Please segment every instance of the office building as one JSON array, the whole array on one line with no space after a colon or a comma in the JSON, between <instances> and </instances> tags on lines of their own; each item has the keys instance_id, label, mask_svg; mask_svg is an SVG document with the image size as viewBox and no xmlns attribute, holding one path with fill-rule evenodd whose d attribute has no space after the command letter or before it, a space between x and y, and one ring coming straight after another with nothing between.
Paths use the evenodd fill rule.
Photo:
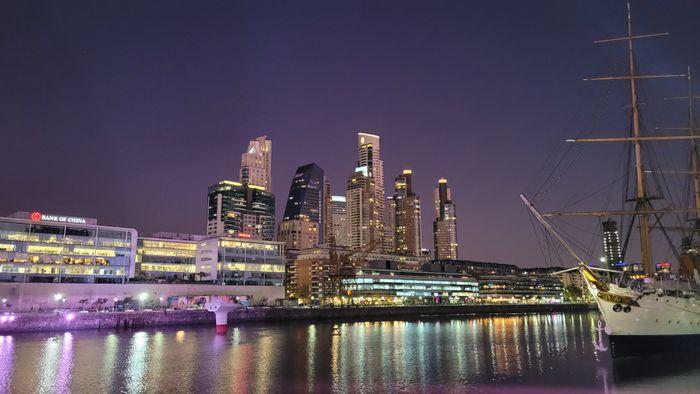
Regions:
<instances>
[{"instance_id":1,"label":"office building","mask_svg":"<svg viewBox=\"0 0 700 394\"><path fill-rule=\"evenodd\" d=\"M195 273L201 281L234 285L257 286L282 286L284 282L285 265L284 246L282 242L214 236L198 240L195 263Z\"/></svg>"},{"instance_id":2,"label":"office building","mask_svg":"<svg viewBox=\"0 0 700 394\"><path fill-rule=\"evenodd\" d=\"M330 203L330 216L332 225L331 229L332 233L332 241L327 242L329 245L348 246L348 230L347 207L346 196L342 196L332 195Z\"/></svg>"},{"instance_id":3,"label":"office building","mask_svg":"<svg viewBox=\"0 0 700 394\"><path fill-rule=\"evenodd\" d=\"M33 212L17 212L7 217L0 218L0 281L29 282L75 283L124 283L134 276L138 237L136 229L98 225L96 219L90 218Z\"/></svg>"},{"instance_id":4,"label":"office building","mask_svg":"<svg viewBox=\"0 0 700 394\"><path fill-rule=\"evenodd\" d=\"M605 263L609 269L614 269L622 267L622 259L620 242L617 222L610 218L602 223L603 234L603 247Z\"/></svg>"},{"instance_id":5,"label":"office building","mask_svg":"<svg viewBox=\"0 0 700 394\"><path fill-rule=\"evenodd\" d=\"M258 186L272 194L272 141L265 136L262 136L250 141L247 151L241 155L240 180L241 183Z\"/></svg>"},{"instance_id":6,"label":"office building","mask_svg":"<svg viewBox=\"0 0 700 394\"><path fill-rule=\"evenodd\" d=\"M314 303L323 304L330 303L332 298L339 295L339 284L338 279L344 268L348 268L352 270L366 268L373 264L390 264L392 269L418 271L429 259L419 257L382 253L369 251L361 252L352 249L340 247L330 247L325 245L308 249L300 250L293 258L288 260L286 284L286 293L289 298L296 298L304 304Z\"/></svg>"},{"instance_id":7,"label":"office building","mask_svg":"<svg viewBox=\"0 0 700 394\"><path fill-rule=\"evenodd\" d=\"M458 259L457 227L456 222L456 208L452 201L451 190L447 185L447 181L444 177L438 180L438 188L435 189L435 214L436 218L433 225L435 257L436 260L451 259L455 260Z\"/></svg>"},{"instance_id":8,"label":"office building","mask_svg":"<svg viewBox=\"0 0 700 394\"><path fill-rule=\"evenodd\" d=\"M422 244L421 221L421 211L420 200L413 190L412 179L412 171L407 169L402 172L395 180L395 192L393 198L392 211L394 219L394 241L396 253L417 256L421 256Z\"/></svg>"},{"instance_id":9,"label":"office building","mask_svg":"<svg viewBox=\"0 0 700 394\"><path fill-rule=\"evenodd\" d=\"M371 268L356 269L353 276L340 278L340 294L334 298L335 303L346 305L357 305L450 304L475 302L479 296L480 289L477 281L465 275L454 273L441 273L401 270L381 267L377 268Z\"/></svg>"},{"instance_id":10,"label":"office building","mask_svg":"<svg viewBox=\"0 0 700 394\"><path fill-rule=\"evenodd\" d=\"M138 243L136 261L136 280L159 281L167 282L190 281L196 280L195 269L197 242L205 237L201 235L183 234L162 232L154 234L150 237L138 237Z\"/></svg>"},{"instance_id":11,"label":"office building","mask_svg":"<svg viewBox=\"0 0 700 394\"><path fill-rule=\"evenodd\" d=\"M323 243L324 215L324 192L325 182L324 171L315 162L298 168L292 180L283 218L279 232L279 240L285 242L286 249L296 249L312 247L319 243Z\"/></svg>"},{"instance_id":12,"label":"office building","mask_svg":"<svg viewBox=\"0 0 700 394\"><path fill-rule=\"evenodd\" d=\"M265 240L273 240L275 236L275 196L260 186L231 181L222 181L209 187L208 194L208 214L207 235L218 235Z\"/></svg>"},{"instance_id":13,"label":"office building","mask_svg":"<svg viewBox=\"0 0 700 394\"><path fill-rule=\"evenodd\" d=\"M422 267L422 271L460 273L475 278L479 284L480 301L488 303L559 303L563 301L564 285L561 280L553 275L554 272L561 271L562 267L540 268L520 268L514 265L489 262L483 262L467 260L434 260Z\"/></svg>"}]
</instances>

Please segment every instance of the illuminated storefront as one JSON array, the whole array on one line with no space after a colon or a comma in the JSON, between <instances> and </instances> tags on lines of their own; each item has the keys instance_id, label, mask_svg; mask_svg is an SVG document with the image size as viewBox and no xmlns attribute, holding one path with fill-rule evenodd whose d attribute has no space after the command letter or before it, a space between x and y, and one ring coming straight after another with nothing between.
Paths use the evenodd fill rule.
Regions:
<instances>
[{"instance_id":1,"label":"illuminated storefront","mask_svg":"<svg viewBox=\"0 0 700 394\"><path fill-rule=\"evenodd\" d=\"M335 303L369 304L371 305L388 304L439 303L461 303L475 301L479 294L479 285L477 281L464 275L413 271L376 269L367 268L356 270L354 276L340 279L340 294Z\"/></svg>"},{"instance_id":2,"label":"illuminated storefront","mask_svg":"<svg viewBox=\"0 0 700 394\"><path fill-rule=\"evenodd\" d=\"M17 212L9 217L0 217L0 281L30 282L122 283L135 275L135 262L137 233L136 229L102 226L98 226L96 219L31 212Z\"/></svg>"},{"instance_id":3,"label":"illuminated storefront","mask_svg":"<svg viewBox=\"0 0 700 394\"><path fill-rule=\"evenodd\" d=\"M197 245L195 273L201 281L209 281L234 285L273 286L283 286L285 270L284 243L280 242L214 236L199 241Z\"/></svg>"}]
</instances>

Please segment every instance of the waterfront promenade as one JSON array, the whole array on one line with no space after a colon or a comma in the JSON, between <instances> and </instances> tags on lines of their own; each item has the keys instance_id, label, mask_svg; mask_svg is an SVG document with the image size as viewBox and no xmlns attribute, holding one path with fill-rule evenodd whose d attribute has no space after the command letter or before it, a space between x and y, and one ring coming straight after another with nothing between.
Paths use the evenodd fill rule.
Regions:
<instances>
[{"instance_id":1,"label":"waterfront promenade","mask_svg":"<svg viewBox=\"0 0 700 394\"><path fill-rule=\"evenodd\" d=\"M449 316L515 314L565 312L594 310L596 305L580 304L474 304L472 305L446 305L383 307L310 308L249 308L230 312L228 316L229 325L248 322L271 322L327 320L349 321L358 320L378 320L404 318L416 318L424 316ZM161 311L105 312L81 313L77 312L55 313L27 313L15 314L13 320L0 323L0 333L97 329L139 328L162 326L209 325L214 328L214 314L203 310Z\"/></svg>"}]
</instances>

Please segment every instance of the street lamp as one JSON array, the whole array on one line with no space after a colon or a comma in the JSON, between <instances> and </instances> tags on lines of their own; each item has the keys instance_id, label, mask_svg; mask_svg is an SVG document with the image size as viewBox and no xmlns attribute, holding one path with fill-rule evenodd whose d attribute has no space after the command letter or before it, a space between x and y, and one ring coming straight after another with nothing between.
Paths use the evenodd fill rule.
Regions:
<instances>
[{"instance_id":1,"label":"street lamp","mask_svg":"<svg viewBox=\"0 0 700 394\"><path fill-rule=\"evenodd\" d=\"M144 300L145 302L148 297L148 294L146 292L140 293L138 297L141 305L140 305L143 310L143 306Z\"/></svg>"},{"instance_id":2,"label":"street lamp","mask_svg":"<svg viewBox=\"0 0 700 394\"><path fill-rule=\"evenodd\" d=\"M64 296L60 293L56 293L54 296L54 300L57 302L61 300L63 297Z\"/></svg>"}]
</instances>

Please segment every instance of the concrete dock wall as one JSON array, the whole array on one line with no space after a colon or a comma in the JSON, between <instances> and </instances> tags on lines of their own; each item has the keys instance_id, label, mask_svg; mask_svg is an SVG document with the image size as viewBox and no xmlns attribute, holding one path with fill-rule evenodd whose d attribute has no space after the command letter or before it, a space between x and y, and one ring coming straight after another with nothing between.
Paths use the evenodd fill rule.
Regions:
<instances>
[{"instance_id":1,"label":"concrete dock wall","mask_svg":"<svg viewBox=\"0 0 700 394\"><path fill-rule=\"evenodd\" d=\"M114 284L82 284L60 283L12 283L0 283L0 299L6 299L12 306L11 310L15 312L26 312L30 310L62 308L79 308L78 300L87 299L91 302L99 298L108 298L108 303L104 306L112 307L114 298L123 299L127 297L137 299L138 295L145 292L152 299L171 296L231 295L236 296L253 296L255 301L266 297L271 304L275 299L284 298L284 288L280 286L226 286L206 284L164 284L142 283ZM54 294L60 294L66 298L66 302L59 305L54 299Z\"/></svg>"},{"instance_id":2,"label":"concrete dock wall","mask_svg":"<svg viewBox=\"0 0 700 394\"><path fill-rule=\"evenodd\" d=\"M595 310L595 305L577 304L556 304L512 305L501 305L420 306L404 307L308 308L252 308L230 312L228 316L229 326L249 322L279 322L305 320L311 321L318 320L360 320L411 319L433 317L444 317L464 315L481 315L504 314L572 312ZM17 314L12 322L7 321L0 324L0 334L15 332L93 329L139 328L161 326L176 326L202 324L210 325L214 329L215 323L214 314L203 310L189 310L183 311L165 312L161 311L145 312L73 313L69 319L67 315L49 314Z\"/></svg>"}]
</instances>

